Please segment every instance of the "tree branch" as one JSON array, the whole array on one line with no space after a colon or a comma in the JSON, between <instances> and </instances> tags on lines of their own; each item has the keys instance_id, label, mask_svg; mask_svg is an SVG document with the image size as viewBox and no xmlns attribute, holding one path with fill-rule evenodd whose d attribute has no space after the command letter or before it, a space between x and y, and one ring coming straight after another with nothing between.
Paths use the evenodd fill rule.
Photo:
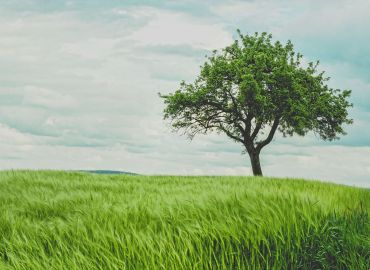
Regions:
<instances>
[{"instance_id":1,"label":"tree branch","mask_svg":"<svg viewBox=\"0 0 370 270\"><path fill-rule=\"evenodd\" d=\"M226 135L235 140L235 141L242 142L240 143L244 144L244 141L241 139L237 137L230 132L225 128L224 127L221 123L217 128L221 129L222 131L226 133Z\"/></svg>"},{"instance_id":2,"label":"tree branch","mask_svg":"<svg viewBox=\"0 0 370 270\"><path fill-rule=\"evenodd\" d=\"M233 104L233 110L236 118L237 118L236 120L244 121L243 116L239 111L238 108L237 103L234 96L232 94L229 88L227 91L227 92L229 95ZM243 134L245 133L245 129L243 129L243 128L239 123L235 122L235 124L238 128L242 135Z\"/></svg>"},{"instance_id":3,"label":"tree branch","mask_svg":"<svg viewBox=\"0 0 370 270\"><path fill-rule=\"evenodd\" d=\"M205 130L212 128L217 128L221 130L229 137L235 140L235 141L242 142L240 143L244 144L243 140L238 137L237 136L232 134L229 130L224 127L221 122L220 122L216 124L209 124L208 122L206 126L198 121L200 120L194 119L195 122L201 125L204 129ZM195 130L195 134L199 132L201 132L201 130Z\"/></svg>"},{"instance_id":4,"label":"tree branch","mask_svg":"<svg viewBox=\"0 0 370 270\"><path fill-rule=\"evenodd\" d=\"M234 114L235 118L236 118L235 120L241 119L239 120L243 121L243 117L242 116L238 111L236 105L236 101L232 99L232 101L234 105L233 109L228 109L224 106L221 105L210 100L206 100L204 104L207 105L212 106L221 111L221 112ZM244 135L245 131L241 125L236 121L233 121L235 126L238 128L242 135L243 133ZM232 96L231 93L230 95Z\"/></svg>"},{"instance_id":5,"label":"tree branch","mask_svg":"<svg viewBox=\"0 0 370 270\"><path fill-rule=\"evenodd\" d=\"M273 124L269 133L266 139L257 143L256 149L258 152L265 146L271 142L279 124L280 117L275 117Z\"/></svg>"},{"instance_id":6,"label":"tree branch","mask_svg":"<svg viewBox=\"0 0 370 270\"><path fill-rule=\"evenodd\" d=\"M253 133L251 135L251 140L253 141L256 137L262 126L262 122L260 120L258 123L257 121L256 127L254 129Z\"/></svg>"},{"instance_id":7,"label":"tree branch","mask_svg":"<svg viewBox=\"0 0 370 270\"><path fill-rule=\"evenodd\" d=\"M250 141L251 129L251 122L253 118L253 116L251 112L248 112L247 116L244 122L245 124L245 132L244 137L245 141Z\"/></svg>"}]
</instances>

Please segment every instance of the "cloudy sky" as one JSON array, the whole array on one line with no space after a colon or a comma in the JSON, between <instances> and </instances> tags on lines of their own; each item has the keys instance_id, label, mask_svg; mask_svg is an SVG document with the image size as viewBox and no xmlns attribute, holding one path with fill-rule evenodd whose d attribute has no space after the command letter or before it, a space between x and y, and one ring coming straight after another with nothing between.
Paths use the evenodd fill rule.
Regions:
<instances>
[{"instance_id":1,"label":"cloudy sky","mask_svg":"<svg viewBox=\"0 0 370 270\"><path fill-rule=\"evenodd\" d=\"M89 1L1 0L0 5L0 169L106 169L130 171L145 174L204 174L251 175L249 157L241 154L241 147L220 134L195 138L192 142L180 134L172 133L167 123L162 120L163 104L156 93L169 93L176 89L180 80L191 82L199 71L199 67L212 50L224 47L233 41L238 27L244 34L265 31L272 33L275 38L284 42L290 39L307 60L320 60L322 69L331 77L330 85L337 88L354 90L351 98L354 106L350 113L355 123L346 128L348 135L335 142L322 142L312 134L306 137L288 138L277 137L262 153L262 164L265 175L309 178L370 187L370 0L335 1L143 1L93 0Z\"/></svg>"}]
</instances>

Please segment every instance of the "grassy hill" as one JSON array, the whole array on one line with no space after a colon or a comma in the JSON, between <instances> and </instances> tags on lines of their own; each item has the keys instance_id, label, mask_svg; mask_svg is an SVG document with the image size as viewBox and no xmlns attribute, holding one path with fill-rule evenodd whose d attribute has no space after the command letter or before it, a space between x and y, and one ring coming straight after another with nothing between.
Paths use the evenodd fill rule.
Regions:
<instances>
[{"instance_id":1,"label":"grassy hill","mask_svg":"<svg viewBox=\"0 0 370 270\"><path fill-rule=\"evenodd\" d=\"M9 171L0 173L0 269L357 269L370 269L370 218L370 191L363 189L310 181L244 177L203 177L100 175L72 172L49 172Z\"/></svg>"}]
</instances>

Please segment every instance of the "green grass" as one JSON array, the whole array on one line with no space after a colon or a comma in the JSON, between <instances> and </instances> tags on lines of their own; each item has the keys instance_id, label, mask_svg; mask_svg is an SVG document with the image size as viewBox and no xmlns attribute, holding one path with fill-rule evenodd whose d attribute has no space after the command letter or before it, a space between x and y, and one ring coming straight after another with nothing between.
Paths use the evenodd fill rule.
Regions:
<instances>
[{"instance_id":1,"label":"green grass","mask_svg":"<svg viewBox=\"0 0 370 270\"><path fill-rule=\"evenodd\" d=\"M370 190L310 181L245 177L110 176L60 172L7 171L0 173L0 269L245 269L370 269L370 219Z\"/></svg>"}]
</instances>

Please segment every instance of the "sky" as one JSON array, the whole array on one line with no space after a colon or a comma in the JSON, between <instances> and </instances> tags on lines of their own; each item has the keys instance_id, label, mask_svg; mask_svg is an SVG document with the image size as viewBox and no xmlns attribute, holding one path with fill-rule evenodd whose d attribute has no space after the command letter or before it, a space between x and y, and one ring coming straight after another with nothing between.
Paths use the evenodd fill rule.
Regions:
<instances>
[{"instance_id":1,"label":"sky","mask_svg":"<svg viewBox=\"0 0 370 270\"><path fill-rule=\"evenodd\" d=\"M223 135L213 134L197 137L190 141L179 133L172 132L168 122L163 120L163 102L158 96L158 92L165 94L175 91L181 80L192 82L199 72L200 67L213 50L228 46L237 36L237 28L245 34L265 31L273 34L273 39L285 42L290 39L306 61L320 60L319 70L325 70L330 79L331 88L352 89L350 117L354 119L353 125L344 127L348 134L335 142L323 142L313 134L303 137L284 138L278 135L261 153L262 168L265 176L317 179L343 184L370 187L370 15L370 0L309 1L226 1L124 1L112 0L100 1L1 0L0 5L0 169L64 169L68 170L93 169L123 170L143 174L221 175L252 175L249 157L242 153L243 148Z\"/></svg>"}]
</instances>

